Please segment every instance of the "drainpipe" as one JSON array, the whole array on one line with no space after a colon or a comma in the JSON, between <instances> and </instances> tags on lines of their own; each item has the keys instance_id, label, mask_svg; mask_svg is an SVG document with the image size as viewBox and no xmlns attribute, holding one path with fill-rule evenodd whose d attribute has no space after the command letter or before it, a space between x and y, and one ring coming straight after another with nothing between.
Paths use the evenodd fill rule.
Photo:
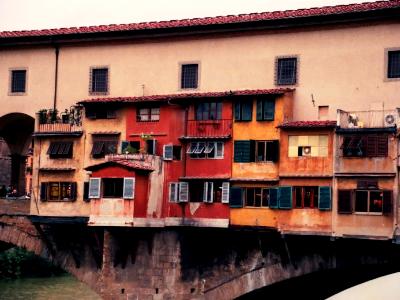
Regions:
<instances>
[{"instance_id":1,"label":"drainpipe","mask_svg":"<svg viewBox=\"0 0 400 300\"><path fill-rule=\"evenodd\" d=\"M56 110L57 106L57 100L58 82L58 71L59 53L59 47L58 45L54 45L55 53L55 73L54 80L55 78L54 89L54 95L53 106L53 110Z\"/></svg>"}]
</instances>

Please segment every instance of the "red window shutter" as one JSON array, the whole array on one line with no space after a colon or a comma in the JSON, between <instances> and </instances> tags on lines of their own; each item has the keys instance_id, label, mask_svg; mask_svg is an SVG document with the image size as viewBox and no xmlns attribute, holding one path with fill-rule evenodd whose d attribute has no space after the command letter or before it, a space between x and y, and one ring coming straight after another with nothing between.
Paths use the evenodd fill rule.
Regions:
<instances>
[{"instance_id":1,"label":"red window shutter","mask_svg":"<svg viewBox=\"0 0 400 300\"><path fill-rule=\"evenodd\" d=\"M338 213L344 214L351 213L352 213L352 191L350 190L339 190L338 193Z\"/></svg>"},{"instance_id":2,"label":"red window shutter","mask_svg":"<svg viewBox=\"0 0 400 300\"><path fill-rule=\"evenodd\" d=\"M382 135L377 137L377 156L382 157L387 157L388 155L388 136L386 135Z\"/></svg>"}]
</instances>

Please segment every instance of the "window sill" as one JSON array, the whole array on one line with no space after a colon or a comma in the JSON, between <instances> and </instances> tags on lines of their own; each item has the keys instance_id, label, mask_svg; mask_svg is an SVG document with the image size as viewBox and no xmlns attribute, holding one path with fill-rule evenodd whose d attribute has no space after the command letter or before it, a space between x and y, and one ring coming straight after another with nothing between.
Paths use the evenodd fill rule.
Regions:
<instances>
[{"instance_id":1,"label":"window sill","mask_svg":"<svg viewBox=\"0 0 400 300\"><path fill-rule=\"evenodd\" d=\"M373 216L383 216L383 213L375 212L376 213L372 212L355 212L352 214L357 215Z\"/></svg>"},{"instance_id":2,"label":"window sill","mask_svg":"<svg viewBox=\"0 0 400 300\"><path fill-rule=\"evenodd\" d=\"M12 92L8 93L8 96L25 96L28 94L25 92Z\"/></svg>"}]
</instances>

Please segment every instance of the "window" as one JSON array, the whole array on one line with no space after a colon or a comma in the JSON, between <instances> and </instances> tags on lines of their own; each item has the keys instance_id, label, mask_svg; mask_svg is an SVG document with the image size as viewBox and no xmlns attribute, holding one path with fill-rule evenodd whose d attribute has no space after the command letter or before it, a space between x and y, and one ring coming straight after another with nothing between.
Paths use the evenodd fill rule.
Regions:
<instances>
[{"instance_id":1,"label":"window","mask_svg":"<svg viewBox=\"0 0 400 300\"><path fill-rule=\"evenodd\" d=\"M150 139L146 140L146 148L147 154L156 155L156 147L157 141L154 139Z\"/></svg>"},{"instance_id":2,"label":"window","mask_svg":"<svg viewBox=\"0 0 400 300\"><path fill-rule=\"evenodd\" d=\"M270 189L266 188L254 187L256 188L250 187L248 188L244 188L245 204L245 206L256 207L269 207Z\"/></svg>"},{"instance_id":3,"label":"window","mask_svg":"<svg viewBox=\"0 0 400 300\"><path fill-rule=\"evenodd\" d=\"M97 199L102 197L107 198L115 198L134 199L135 189L135 178L127 177L129 178L91 178L89 182L89 190L88 194L90 199L94 198Z\"/></svg>"},{"instance_id":4,"label":"window","mask_svg":"<svg viewBox=\"0 0 400 300\"><path fill-rule=\"evenodd\" d=\"M195 106L195 114L196 120L220 120L222 116L222 103L220 102L202 102L204 103L200 103Z\"/></svg>"},{"instance_id":5,"label":"window","mask_svg":"<svg viewBox=\"0 0 400 300\"><path fill-rule=\"evenodd\" d=\"M72 151L73 142L51 142L51 143L48 149L47 153L52 159L57 158L72 158L73 150Z\"/></svg>"},{"instance_id":6,"label":"window","mask_svg":"<svg viewBox=\"0 0 400 300\"><path fill-rule=\"evenodd\" d=\"M76 199L76 194L77 186L76 182L42 182L41 184L40 199L43 201L70 201Z\"/></svg>"},{"instance_id":7,"label":"window","mask_svg":"<svg viewBox=\"0 0 400 300\"><path fill-rule=\"evenodd\" d=\"M110 107L89 106L85 107L85 114L87 118L92 119L115 119L116 117L116 111L115 109L111 107Z\"/></svg>"},{"instance_id":8,"label":"window","mask_svg":"<svg viewBox=\"0 0 400 300\"><path fill-rule=\"evenodd\" d=\"M253 104L251 100L244 100L246 101L241 101L235 102L235 108L234 106L235 112L235 120L238 121L251 121L252 119L252 110Z\"/></svg>"},{"instance_id":9,"label":"window","mask_svg":"<svg viewBox=\"0 0 400 300\"><path fill-rule=\"evenodd\" d=\"M343 136L343 142L341 146L342 151L344 157L388 157L388 136L384 134L379 135L365 135Z\"/></svg>"},{"instance_id":10,"label":"window","mask_svg":"<svg viewBox=\"0 0 400 300\"><path fill-rule=\"evenodd\" d=\"M163 148L163 156L164 160L181 160L181 146L169 145L164 145Z\"/></svg>"},{"instance_id":11,"label":"window","mask_svg":"<svg viewBox=\"0 0 400 300\"><path fill-rule=\"evenodd\" d=\"M286 57L282 58L277 58L276 63L276 84L279 85L293 85L297 83L297 57Z\"/></svg>"},{"instance_id":12,"label":"window","mask_svg":"<svg viewBox=\"0 0 400 300\"><path fill-rule=\"evenodd\" d=\"M257 121L272 121L274 120L275 106L275 99L271 99L267 98L265 99L258 99L257 102L257 116L256 114Z\"/></svg>"},{"instance_id":13,"label":"window","mask_svg":"<svg viewBox=\"0 0 400 300\"><path fill-rule=\"evenodd\" d=\"M234 162L262 162L266 161L277 162L279 159L279 140L265 141L243 140L238 141L234 141Z\"/></svg>"},{"instance_id":14,"label":"window","mask_svg":"<svg viewBox=\"0 0 400 300\"><path fill-rule=\"evenodd\" d=\"M137 121L140 122L147 122L151 121L152 122L159 121L160 117L160 109L159 107L156 107L152 108L138 108L137 111Z\"/></svg>"},{"instance_id":15,"label":"window","mask_svg":"<svg viewBox=\"0 0 400 300\"><path fill-rule=\"evenodd\" d=\"M289 136L288 138L289 142L288 157L328 157L328 135L316 135L314 136Z\"/></svg>"},{"instance_id":16,"label":"window","mask_svg":"<svg viewBox=\"0 0 400 300\"><path fill-rule=\"evenodd\" d=\"M111 154L115 154L117 153L117 149L118 141L116 140L95 140L93 143L91 154L93 158L104 158L105 156L106 155Z\"/></svg>"},{"instance_id":17,"label":"window","mask_svg":"<svg viewBox=\"0 0 400 300\"><path fill-rule=\"evenodd\" d=\"M189 201L192 202L218 203L227 203L227 199L229 199L229 195L226 194L229 193L229 188L227 188L228 182L216 181L194 181L189 183Z\"/></svg>"},{"instance_id":18,"label":"window","mask_svg":"<svg viewBox=\"0 0 400 300\"><path fill-rule=\"evenodd\" d=\"M256 161L259 162L264 162L269 161L274 162L278 161L279 149L279 141L275 140L276 141L256 141Z\"/></svg>"},{"instance_id":19,"label":"window","mask_svg":"<svg viewBox=\"0 0 400 300\"><path fill-rule=\"evenodd\" d=\"M387 56L387 78L391 79L394 78L400 78L400 50L395 50L397 51L388 51Z\"/></svg>"},{"instance_id":20,"label":"window","mask_svg":"<svg viewBox=\"0 0 400 300\"><path fill-rule=\"evenodd\" d=\"M108 94L109 81L108 79L109 71L107 67L104 67L100 68L91 68L90 79L90 94L95 94L93 95L100 94Z\"/></svg>"},{"instance_id":21,"label":"window","mask_svg":"<svg viewBox=\"0 0 400 300\"><path fill-rule=\"evenodd\" d=\"M181 65L181 89L197 89L198 87L198 64L185 64Z\"/></svg>"},{"instance_id":22,"label":"window","mask_svg":"<svg viewBox=\"0 0 400 300\"><path fill-rule=\"evenodd\" d=\"M293 187L293 191L294 195L293 197L295 200L295 208L313 208L318 207L318 187Z\"/></svg>"},{"instance_id":23,"label":"window","mask_svg":"<svg viewBox=\"0 0 400 300\"><path fill-rule=\"evenodd\" d=\"M140 148L140 142L138 141L123 141L121 144L121 153L124 154L133 154L139 152Z\"/></svg>"},{"instance_id":24,"label":"window","mask_svg":"<svg viewBox=\"0 0 400 300\"><path fill-rule=\"evenodd\" d=\"M353 213L351 212L366 214L378 215L387 214L391 212L392 208L392 191L380 190L364 190L359 189L355 190L338 190L338 213Z\"/></svg>"},{"instance_id":25,"label":"window","mask_svg":"<svg viewBox=\"0 0 400 300\"><path fill-rule=\"evenodd\" d=\"M11 83L10 90L11 94L16 94L25 93L26 91L26 75L27 71L25 70L20 70L11 70L11 80L10 85Z\"/></svg>"},{"instance_id":26,"label":"window","mask_svg":"<svg viewBox=\"0 0 400 300\"><path fill-rule=\"evenodd\" d=\"M169 185L169 201L172 202L188 202L189 198L189 184L186 182L171 182Z\"/></svg>"},{"instance_id":27,"label":"window","mask_svg":"<svg viewBox=\"0 0 400 300\"><path fill-rule=\"evenodd\" d=\"M186 154L190 154L190 158L199 158L216 159L223 158L224 156L224 143L222 142L194 142L190 143Z\"/></svg>"}]
</instances>

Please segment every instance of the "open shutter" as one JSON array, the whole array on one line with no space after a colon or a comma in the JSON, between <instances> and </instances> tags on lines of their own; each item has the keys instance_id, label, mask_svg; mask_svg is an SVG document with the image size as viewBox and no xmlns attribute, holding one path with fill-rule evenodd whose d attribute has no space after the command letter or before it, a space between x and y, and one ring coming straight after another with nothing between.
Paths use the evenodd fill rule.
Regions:
<instances>
[{"instance_id":1,"label":"open shutter","mask_svg":"<svg viewBox=\"0 0 400 300\"><path fill-rule=\"evenodd\" d=\"M230 190L230 196L229 203L231 208L239 208L243 207L243 189L239 187L231 187Z\"/></svg>"},{"instance_id":2,"label":"open shutter","mask_svg":"<svg viewBox=\"0 0 400 300\"><path fill-rule=\"evenodd\" d=\"M84 182L83 189L83 200L86 202L90 202L88 201L89 199L89 182Z\"/></svg>"},{"instance_id":3,"label":"open shutter","mask_svg":"<svg viewBox=\"0 0 400 300\"><path fill-rule=\"evenodd\" d=\"M77 184L76 182L72 182L71 185L71 198L69 199L73 200L76 200L77 196Z\"/></svg>"},{"instance_id":4,"label":"open shutter","mask_svg":"<svg viewBox=\"0 0 400 300\"><path fill-rule=\"evenodd\" d=\"M212 203L213 201L213 182L204 182L203 195L203 202Z\"/></svg>"},{"instance_id":5,"label":"open shutter","mask_svg":"<svg viewBox=\"0 0 400 300\"><path fill-rule=\"evenodd\" d=\"M101 178L90 178L89 185L89 199L99 199L100 197Z\"/></svg>"},{"instance_id":6,"label":"open shutter","mask_svg":"<svg viewBox=\"0 0 400 300\"><path fill-rule=\"evenodd\" d=\"M156 140L154 139L148 139L150 140L146 140L147 148L147 152L148 154L155 155L156 153Z\"/></svg>"},{"instance_id":7,"label":"open shutter","mask_svg":"<svg viewBox=\"0 0 400 300\"><path fill-rule=\"evenodd\" d=\"M239 102L235 102L234 107L235 120L238 121L242 120L241 119L241 103Z\"/></svg>"},{"instance_id":8,"label":"open shutter","mask_svg":"<svg viewBox=\"0 0 400 300\"><path fill-rule=\"evenodd\" d=\"M329 186L320 186L318 189L318 208L321 210L330 210L331 208L331 187Z\"/></svg>"},{"instance_id":9,"label":"open shutter","mask_svg":"<svg viewBox=\"0 0 400 300\"><path fill-rule=\"evenodd\" d=\"M281 186L283 187L279 187L278 194L278 198L279 208L284 209L291 209L292 207L292 187L288 186Z\"/></svg>"},{"instance_id":10,"label":"open shutter","mask_svg":"<svg viewBox=\"0 0 400 300\"><path fill-rule=\"evenodd\" d=\"M135 178L131 177L129 178L124 178L123 189L123 198L126 199L134 199L135 191Z\"/></svg>"},{"instance_id":11,"label":"open shutter","mask_svg":"<svg viewBox=\"0 0 400 300\"><path fill-rule=\"evenodd\" d=\"M383 214L390 214L392 211L392 200L393 196L392 195L392 191L383 191Z\"/></svg>"},{"instance_id":12,"label":"open shutter","mask_svg":"<svg viewBox=\"0 0 400 300\"><path fill-rule=\"evenodd\" d=\"M262 121L263 119L263 100L259 99L257 101L256 118L257 121Z\"/></svg>"},{"instance_id":13,"label":"open shutter","mask_svg":"<svg viewBox=\"0 0 400 300\"><path fill-rule=\"evenodd\" d=\"M228 182L223 182L222 185L222 189L221 202L224 203L229 203L229 197L230 187L230 183Z\"/></svg>"},{"instance_id":14,"label":"open shutter","mask_svg":"<svg viewBox=\"0 0 400 300\"><path fill-rule=\"evenodd\" d=\"M204 182L203 187L203 202L208 202L208 182Z\"/></svg>"},{"instance_id":15,"label":"open shutter","mask_svg":"<svg viewBox=\"0 0 400 300\"><path fill-rule=\"evenodd\" d=\"M178 187L179 187L178 183L171 182L169 185L169 201L172 202L178 202Z\"/></svg>"},{"instance_id":16,"label":"open shutter","mask_svg":"<svg viewBox=\"0 0 400 300\"><path fill-rule=\"evenodd\" d=\"M163 156L164 160L172 160L173 158L173 145L164 145L163 148Z\"/></svg>"},{"instance_id":17,"label":"open shutter","mask_svg":"<svg viewBox=\"0 0 400 300\"><path fill-rule=\"evenodd\" d=\"M275 100L264 100L264 110L263 119L266 120L274 120L275 106Z\"/></svg>"},{"instance_id":18,"label":"open shutter","mask_svg":"<svg viewBox=\"0 0 400 300\"><path fill-rule=\"evenodd\" d=\"M350 190L338 190L338 213L343 214L351 214L352 212L352 191Z\"/></svg>"},{"instance_id":19,"label":"open shutter","mask_svg":"<svg viewBox=\"0 0 400 300\"><path fill-rule=\"evenodd\" d=\"M47 201L47 183L42 182L41 184L40 193L40 200L43 201Z\"/></svg>"},{"instance_id":20,"label":"open shutter","mask_svg":"<svg viewBox=\"0 0 400 300\"><path fill-rule=\"evenodd\" d=\"M189 187L187 182L179 182L179 202L188 202L189 191Z\"/></svg>"},{"instance_id":21,"label":"open shutter","mask_svg":"<svg viewBox=\"0 0 400 300\"><path fill-rule=\"evenodd\" d=\"M272 208L277 208L279 207L278 198L278 188L270 188L269 191L269 207Z\"/></svg>"}]
</instances>

